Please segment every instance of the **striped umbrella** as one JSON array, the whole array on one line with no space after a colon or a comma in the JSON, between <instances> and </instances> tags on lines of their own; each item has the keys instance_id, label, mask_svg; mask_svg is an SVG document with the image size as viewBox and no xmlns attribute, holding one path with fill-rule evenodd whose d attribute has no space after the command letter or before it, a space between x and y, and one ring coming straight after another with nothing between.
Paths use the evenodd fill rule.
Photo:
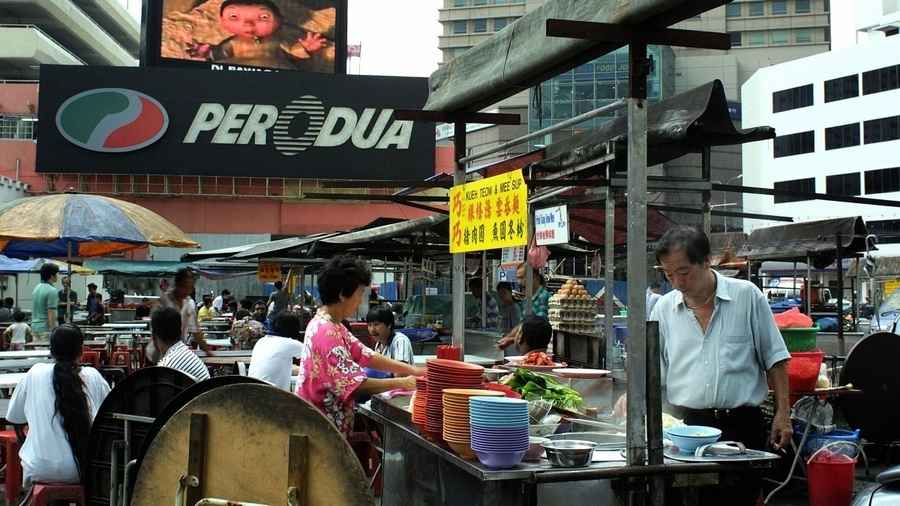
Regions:
<instances>
[{"instance_id":1,"label":"striped umbrella","mask_svg":"<svg viewBox=\"0 0 900 506\"><path fill-rule=\"evenodd\" d=\"M96 257L129 250L148 245L184 248L192 248L200 246L177 227L154 212L135 204L103 196L67 193L18 199L0 206L0 253L16 258L43 257L69 258L76 257Z\"/></svg>"}]
</instances>

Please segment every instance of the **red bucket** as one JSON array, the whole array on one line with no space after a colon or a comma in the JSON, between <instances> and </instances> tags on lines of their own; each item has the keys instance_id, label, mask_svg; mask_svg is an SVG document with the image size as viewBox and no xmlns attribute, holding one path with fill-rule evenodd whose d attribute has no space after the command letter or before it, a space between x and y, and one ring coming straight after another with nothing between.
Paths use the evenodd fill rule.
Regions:
<instances>
[{"instance_id":1,"label":"red bucket","mask_svg":"<svg viewBox=\"0 0 900 506\"><path fill-rule=\"evenodd\" d=\"M835 445L856 446L845 442L836 442L823 447L812 455L807 463L809 506L849 506L852 499L854 486L856 458L843 453L827 450Z\"/></svg>"},{"instance_id":2,"label":"red bucket","mask_svg":"<svg viewBox=\"0 0 900 506\"><path fill-rule=\"evenodd\" d=\"M789 384L791 393L798 392L812 392L815 388L821 365L824 357L824 353L820 351L812 352L792 352L788 366Z\"/></svg>"}]
</instances>

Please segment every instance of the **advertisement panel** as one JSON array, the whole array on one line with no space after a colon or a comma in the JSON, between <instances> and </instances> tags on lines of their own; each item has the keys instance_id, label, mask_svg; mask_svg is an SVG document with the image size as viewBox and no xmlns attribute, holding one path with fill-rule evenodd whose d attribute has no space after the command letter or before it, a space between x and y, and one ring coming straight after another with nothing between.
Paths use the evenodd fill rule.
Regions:
<instances>
[{"instance_id":1,"label":"advertisement panel","mask_svg":"<svg viewBox=\"0 0 900 506\"><path fill-rule=\"evenodd\" d=\"M296 70L309 72L346 73L346 54L347 0L144 0L141 58L142 66L189 66L214 70Z\"/></svg>"},{"instance_id":2,"label":"advertisement panel","mask_svg":"<svg viewBox=\"0 0 900 506\"><path fill-rule=\"evenodd\" d=\"M535 210L535 238L538 246L544 246L558 244L565 244L569 242L568 210L566 205L562 205L543 209Z\"/></svg>"},{"instance_id":3,"label":"advertisement panel","mask_svg":"<svg viewBox=\"0 0 900 506\"><path fill-rule=\"evenodd\" d=\"M460 253L527 245L528 239L527 189L521 169L495 176L452 187L450 191L450 253Z\"/></svg>"},{"instance_id":4,"label":"advertisement panel","mask_svg":"<svg viewBox=\"0 0 900 506\"><path fill-rule=\"evenodd\" d=\"M306 74L299 80L296 73L222 73L213 71L153 68L42 66L41 75L37 171L137 174L344 179L423 179L433 174L435 143L432 124L394 120L394 109L421 109L428 95L427 78Z\"/></svg>"}]
</instances>

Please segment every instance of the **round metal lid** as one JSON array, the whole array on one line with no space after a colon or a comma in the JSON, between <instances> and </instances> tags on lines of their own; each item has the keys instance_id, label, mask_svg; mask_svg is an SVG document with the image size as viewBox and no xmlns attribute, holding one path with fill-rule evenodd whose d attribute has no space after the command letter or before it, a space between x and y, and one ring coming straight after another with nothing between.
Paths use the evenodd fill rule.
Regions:
<instances>
[{"instance_id":1,"label":"round metal lid","mask_svg":"<svg viewBox=\"0 0 900 506\"><path fill-rule=\"evenodd\" d=\"M194 379L180 371L166 367L151 367L138 370L128 376L113 389L103 402L92 424L89 445L89 464L82 477L86 490L88 504L96 505L109 505L111 454L114 441L124 439L124 422L113 417L113 413L119 413L156 418L166 405L181 392L195 383ZM131 444L132 452L143 445L143 439L151 425L137 422L130 422ZM120 456L119 469L120 477L126 464Z\"/></svg>"},{"instance_id":2,"label":"round metal lid","mask_svg":"<svg viewBox=\"0 0 900 506\"><path fill-rule=\"evenodd\" d=\"M887 443L900 439L900 375L897 371L900 358L900 336L887 332L880 332L865 337L854 346L848 355L840 376L841 385L850 383L857 389L863 390L861 395L850 395L839 398L838 404L842 408L845 418L852 428L861 430L861 436L872 442Z\"/></svg>"}]
</instances>

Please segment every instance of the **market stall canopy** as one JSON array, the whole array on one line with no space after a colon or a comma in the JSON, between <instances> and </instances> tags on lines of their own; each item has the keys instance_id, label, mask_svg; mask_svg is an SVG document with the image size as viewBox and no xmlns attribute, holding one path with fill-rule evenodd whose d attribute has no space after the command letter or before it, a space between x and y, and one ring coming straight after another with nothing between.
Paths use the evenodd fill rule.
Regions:
<instances>
[{"instance_id":1,"label":"market stall canopy","mask_svg":"<svg viewBox=\"0 0 900 506\"><path fill-rule=\"evenodd\" d=\"M409 235L419 232L432 229L439 224L446 223L449 219L448 215L438 214L428 216L375 227L339 235L323 239L321 243L332 244L355 244L381 241Z\"/></svg>"},{"instance_id":2,"label":"market stall canopy","mask_svg":"<svg viewBox=\"0 0 900 506\"><path fill-rule=\"evenodd\" d=\"M429 84L431 92L425 109L443 111L479 110L584 63L595 59L622 46L579 39L546 37L546 23L548 19L558 19L637 25L643 28L664 28L724 4L729 0L549 0L491 37L442 66L431 75Z\"/></svg>"},{"instance_id":3,"label":"market stall canopy","mask_svg":"<svg viewBox=\"0 0 900 506\"><path fill-rule=\"evenodd\" d=\"M293 255L304 256L317 241L336 235L336 233L321 233L307 236L293 237L259 244L234 255L229 258L236 259L242 259L291 256Z\"/></svg>"},{"instance_id":4,"label":"market stall canopy","mask_svg":"<svg viewBox=\"0 0 900 506\"><path fill-rule=\"evenodd\" d=\"M23 198L0 205L0 251L8 256L20 258L37 257L92 257L130 250L147 245L184 248L194 248L199 246L173 224L154 212L135 204L103 196L67 193L62 194Z\"/></svg>"},{"instance_id":5,"label":"market stall canopy","mask_svg":"<svg viewBox=\"0 0 900 506\"><path fill-rule=\"evenodd\" d=\"M183 268L188 268L207 278L225 278L256 273L256 267L245 265L238 266L199 264L186 262L166 261L103 260L85 260L85 266L99 273L129 276L148 277L173 277L177 271Z\"/></svg>"},{"instance_id":6,"label":"market stall canopy","mask_svg":"<svg viewBox=\"0 0 900 506\"><path fill-rule=\"evenodd\" d=\"M736 128L730 117L727 100L722 82L715 80L706 84L649 106L648 111L647 164L652 165L664 163L690 153L696 153L709 146L740 144L775 138L774 128L766 126L744 129ZM548 146L545 151L545 159L535 164L533 169L553 172L583 164L606 155L608 142L612 140L625 140L627 136L627 117L620 116L603 124L599 127Z\"/></svg>"},{"instance_id":7,"label":"market stall canopy","mask_svg":"<svg viewBox=\"0 0 900 506\"><path fill-rule=\"evenodd\" d=\"M843 257L848 257L865 249L866 225L860 216L796 223L787 225L756 229L750 235L747 242L738 255L755 261L770 260L804 259L808 256L813 256L813 265L820 269L826 267L834 261L839 237Z\"/></svg>"},{"instance_id":8,"label":"market stall canopy","mask_svg":"<svg viewBox=\"0 0 900 506\"><path fill-rule=\"evenodd\" d=\"M33 259L25 260L8 257L4 255L0 255L0 273L6 274L35 273L40 271L42 266L46 263L52 263L58 266L62 274L69 274L69 266L64 262L47 259ZM71 265L72 273L86 275L95 273L90 269L76 265Z\"/></svg>"},{"instance_id":9,"label":"market stall canopy","mask_svg":"<svg viewBox=\"0 0 900 506\"><path fill-rule=\"evenodd\" d=\"M181 260L184 262L190 262L218 258L226 258L263 244L268 242L259 242L239 246L235 246L210 250L205 250L190 252L181 256Z\"/></svg>"}]
</instances>

